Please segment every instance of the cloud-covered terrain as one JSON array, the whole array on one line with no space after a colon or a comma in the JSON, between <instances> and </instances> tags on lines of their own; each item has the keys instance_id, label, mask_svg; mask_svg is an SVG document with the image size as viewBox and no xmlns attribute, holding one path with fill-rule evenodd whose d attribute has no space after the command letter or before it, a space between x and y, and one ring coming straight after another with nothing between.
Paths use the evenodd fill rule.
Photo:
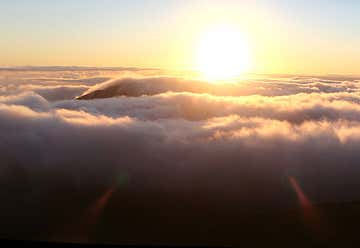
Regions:
<instances>
[{"instance_id":1,"label":"cloud-covered terrain","mask_svg":"<svg viewBox=\"0 0 360 248\"><path fill-rule=\"evenodd\" d=\"M275 208L296 205L296 199L288 180L288 176L295 176L312 202L355 201L360 199L360 89L360 77L321 76L257 76L231 84L213 85L200 81L177 78L156 71L113 68L107 70L76 68L70 69L62 68L52 69L17 68L0 71L0 167L2 210L0 214L5 223L13 223L8 216L25 218L14 222L32 223L33 218L43 213L55 211L50 207L40 207L58 192L96 191L115 184L121 186L126 180L126 191L139 194L149 192L166 195L171 199L191 196L224 206L231 204L241 207L263 206ZM9 224L5 231L13 235L16 228ZM24 223L23 232L27 234L29 228ZM85 95L87 100L74 99Z\"/></svg>"}]
</instances>

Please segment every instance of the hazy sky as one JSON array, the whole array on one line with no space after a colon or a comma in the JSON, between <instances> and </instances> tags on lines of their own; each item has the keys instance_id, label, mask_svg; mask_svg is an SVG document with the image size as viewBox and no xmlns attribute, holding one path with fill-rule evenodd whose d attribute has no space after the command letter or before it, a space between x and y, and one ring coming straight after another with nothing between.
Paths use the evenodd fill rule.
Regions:
<instances>
[{"instance_id":1,"label":"hazy sky","mask_svg":"<svg viewBox=\"0 0 360 248\"><path fill-rule=\"evenodd\" d=\"M193 69L194 57L197 42L203 30L219 23L235 24L250 40L253 64L252 71L259 72L310 73L360 73L360 1L354 0L283 1L279 0L247 1L201 1L155 0L151 1L141 0L63 0L59 1L39 0L1 0L0 7L0 66L23 65L67 65L159 67L173 69Z\"/></svg>"}]
</instances>

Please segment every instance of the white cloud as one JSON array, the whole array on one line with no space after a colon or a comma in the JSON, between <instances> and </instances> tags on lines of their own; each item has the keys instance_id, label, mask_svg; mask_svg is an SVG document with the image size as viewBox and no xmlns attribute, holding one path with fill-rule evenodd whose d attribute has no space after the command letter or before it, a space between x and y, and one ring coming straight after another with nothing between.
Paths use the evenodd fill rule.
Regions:
<instances>
[{"instance_id":1,"label":"white cloud","mask_svg":"<svg viewBox=\"0 0 360 248\"><path fill-rule=\"evenodd\" d=\"M360 98L357 81L322 82L318 79L288 79L277 81L259 81L238 86L247 94L243 96L225 97L199 93L163 92L162 88L156 88L161 94L137 97L121 97L83 101L69 100L67 97L87 88L82 85L65 86L61 83L20 86L14 91L4 91L0 99L0 161L2 165L0 178L3 183L0 194L8 199L5 204L8 208L0 212L1 217L12 216L26 205L28 213L36 210L39 202L50 202L49 192L53 192L60 188L67 192L105 187L113 184L121 173L126 173L131 179L127 191L132 192L175 192L180 195L195 192L210 192L209 197L215 199L219 197L226 203L249 205L275 206L295 204L285 179L289 174L294 175L301 181L305 191L315 201L352 200L359 199L360 193L352 188L359 186L360 167L358 167L360 143ZM162 84L170 85L181 80L162 78ZM17 205L16 195L31 195L23 199L23 205ZM150 88L148 79L131 79L129 84L146 81ZM16 192L15 196L9 196L7 192Z\"/></svg>"}]
</instances>

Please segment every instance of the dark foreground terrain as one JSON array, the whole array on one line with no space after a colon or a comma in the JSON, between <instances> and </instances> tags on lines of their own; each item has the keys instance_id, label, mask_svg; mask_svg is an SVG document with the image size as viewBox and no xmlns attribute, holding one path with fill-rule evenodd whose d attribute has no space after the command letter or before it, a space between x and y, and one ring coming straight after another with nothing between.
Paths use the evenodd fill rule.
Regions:
<instances>
[{"instance_id":1,"label":"dark foreground terrain","mask_svg":"<svg viewBox=\"0 0 360 248\"><path fill-rule=\"evenodd\" d=\"M112 244L195 245L223 246L258 245L285 247L307 247L311 245L321 245L337 247L351 246L360 243L359 227L360 215L360 203L355 202L319 204L305 207L267 208L243 206L239 204L228 202L198 193L184 195L154 192L128 193L125 189L113 188L104 188L85 194L80 191L57 189L50 190L45 201L29 204L18 198L18 202L5 200L2 204L2 216L0 228L1 237L6 239L39 240L58 242L70 242ZM20 185L17 191L13 189L12 194L22 192Z\"/></svg>"}]
</instances>

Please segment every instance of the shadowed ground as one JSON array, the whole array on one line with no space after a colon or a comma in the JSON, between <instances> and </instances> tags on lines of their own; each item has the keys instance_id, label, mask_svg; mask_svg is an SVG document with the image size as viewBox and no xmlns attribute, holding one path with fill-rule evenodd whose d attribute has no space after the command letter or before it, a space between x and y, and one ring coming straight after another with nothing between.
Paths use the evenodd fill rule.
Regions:
<instances>
[{"instance_id":1,"label":"shadowed ground","mask_svg":"<svg viewBox=\"0 0 360 248\"><path fill-rule=\"evenodd\" d=\"M360 203L354 202L321 204L313 206L319 221L316 230L306 218L306 214L301 206L281 208L242 207L241 202L228 202L216 197L198 192L183 194L171 194L164 191L130 192L124 187L119 187L115 190L111 187L81 192L63 188L52 190L44 201L35 203L31 206L16 206L12 204L22 204L13 200L2 203L2 213L7 210L7 215L2 217L0 228L1 237L7 238L59 241L63 242L135 244L208 245L235 246L243 244L275 244L279 246L321 244L347 244L358 241L358 223L360 219ZM20 187L11 194L25 194L25 190ZM23 212L12 212L11 206L14 210L23 207ZM294 204L298 200L294 196Z\"/></svg>"}]
</instances>

